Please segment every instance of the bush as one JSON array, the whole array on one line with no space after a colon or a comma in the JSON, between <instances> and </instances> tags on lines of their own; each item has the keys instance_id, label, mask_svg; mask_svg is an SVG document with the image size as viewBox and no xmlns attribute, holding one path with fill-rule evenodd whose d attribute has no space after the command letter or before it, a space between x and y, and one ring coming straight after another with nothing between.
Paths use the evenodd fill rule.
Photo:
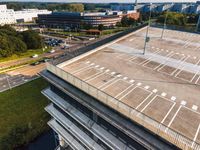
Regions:
<instances>
[{"instance_id":1,"label":"bush","mask_svg":"<svg viewBox=\"0 0 200 150\"><path fill-rule=\"evenodd\" d=\"M29 130L29 127L26 125L23 126L15 127L11 129L9 133L5 136L4 136L0 142L1 149L10 150L12 150L17 147L20 146L21 143L25 143L23 142L26 141L26 137L25 136Z\"/></svg>"}]
</instances>

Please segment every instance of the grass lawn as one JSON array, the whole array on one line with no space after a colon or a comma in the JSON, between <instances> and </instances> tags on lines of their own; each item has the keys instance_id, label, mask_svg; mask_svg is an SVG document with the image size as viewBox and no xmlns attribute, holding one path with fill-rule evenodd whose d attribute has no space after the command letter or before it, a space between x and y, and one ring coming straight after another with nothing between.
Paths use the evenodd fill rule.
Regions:
<instances>
[{"instance_id":1,"label":"grass lawn","mask_svg":"<svg viewBox=\"0 0 200 150\"><path fill-rule=\"evenodd\" d=\"M29 50L27 52L18 54L14 54L11 56L4 58L0 58L0 62L5 62L6 61L18 59L28 57L30 57L35 54L39 54L38 55L48 52L51 48L48 48L43 51L43 49Z\"/></svg>"},{"instance_id":2,"label":"grass lawn","mask_svg":"<svg viewBox=\"0 0 200 150\"><path fill-rule=\"evenodd\" d=\"M18 146L21 144L26 144L35 138L42 133L48 130L47 122L49 118L48 114L44 111L44 107L48 104L48 100L41 94L41 90L48 86L47 82L41 78L40 78L8 91L0 93L0 149L12 149L12 146ZM18 128L18 130L15 129Z\"/></svg>"}]
</instances>

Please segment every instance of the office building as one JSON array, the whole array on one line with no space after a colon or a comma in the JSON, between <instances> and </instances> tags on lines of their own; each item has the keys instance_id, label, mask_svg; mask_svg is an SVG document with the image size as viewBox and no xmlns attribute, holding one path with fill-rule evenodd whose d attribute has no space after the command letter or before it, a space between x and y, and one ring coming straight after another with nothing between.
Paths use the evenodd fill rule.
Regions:
<instances>
[{"instance_id":1,"label":"office building","mask_svg":"<svg viewBox=\"0 0 200 150\"><path fill-rule=\"evenodd\" d=\"M19 11L15 11L12 9L7 9L7 6L5 5L0 5L0 25L10 24L14 24L18 22L31 22L38 17L39 14L49 14L52 12L47 10L30 9L24 9Z\"/></svg>"},{"instance_id":2,"label":"office building","mask_svg":"<svg viewBox=\"0 0 200 150\"><path fill-rule=\"evenodd\" d=\"M136 11L128 11L124 13L125 12L119 11L109 11L105 12L89 13L83 13L65 12L53 12L52 14L44 15L39 15L38 20L39 25L41 26L43 25L47 27L56 28L79 28L83 25L85 24L90 25L96 27L101 24L107 27L114 26L115 26L117 22L120 22L123 16L127 16L132 18L136 20L138 19L140 14Z\"/></svg>"},{"instance_id":3,"label":"office building","mask_svg":"<svg viewBox=\"0 0 200 150\"><path fill-rule=\"evenodd\" d=\"M11 24L12 24L16 23L15 14L14 10L12 9L7 9L7 6L5 5L0 5L0 25Z\"/></svg>"}]
</instances>

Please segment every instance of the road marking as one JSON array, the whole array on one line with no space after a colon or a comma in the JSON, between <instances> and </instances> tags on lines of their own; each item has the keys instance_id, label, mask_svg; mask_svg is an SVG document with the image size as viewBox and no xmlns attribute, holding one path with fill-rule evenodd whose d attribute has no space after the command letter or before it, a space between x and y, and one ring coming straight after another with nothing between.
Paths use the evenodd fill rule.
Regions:
<instances>
[{"instance_id":1,"label":"road marking","mask_svg":"<svg viewBox=\"0 0 200 150\"><path fill-rule=\"evenodd\" d=\"M158 91L159 90L155 89L154 88L153 93L157 93Z\"/></svg>"},{"instance_id":2,"label":"road marking","mask_svg":"<svg viewBox=\"0 0 200 150\"><path fill-rule=\"evenodd\" d=\"M192 108L193 110L197 111L198 107L199 106L193 105Z\"/></svg>"},{"instance_id":3,"label":"road marking","mask_svg":"<svg viewBox=\"0 0 200 150\"><path fill-rule=\"evenodd\" d=\"M162 95L161 96L165 97L165 96L168 94L164 92L160 94Z\"/></svg>"},{"instance_id":4,"label":"road marking","mask_svg":"<svg viewBox=\"0 0 200 150\"><path fill-rule=\"evenodd\" d=\"M181 100L181 105L185 106L187 102L183 100L182 102Z\"/></svg>"},{"instance_id":5,"label":"road marking","mask_svg":"<svg viewBox=\"0 0 200 150\"><path fill-rule=\"evenodd\" d=\"M193 140L191 148L192 147L193 148L197 138L198 134L200 130L200 123L199 125L196 132L195 136Z\"/></svg>"},{"instance_id":6,"label":"road marking","mask_svg":"<svg viewBox=\"0 0 200 150\"><path fill-rule=\"evenodd\" d=\"M171 125L178 113L182 107L182 105L180 105L178 109L169 123L167 127L168 127L165 131L166 133L168 129Z\"/></svg>"},{"instance_id":7,"label":"road marking","mask_svg":"<svg viewBox=\"0 0 200 150\"><path fill-rule=\"evenodd\" d=\"M175 95L174 97L173 95L171 98L172 101L175 101L176 99Z\"/></svg>"}]
</instances>

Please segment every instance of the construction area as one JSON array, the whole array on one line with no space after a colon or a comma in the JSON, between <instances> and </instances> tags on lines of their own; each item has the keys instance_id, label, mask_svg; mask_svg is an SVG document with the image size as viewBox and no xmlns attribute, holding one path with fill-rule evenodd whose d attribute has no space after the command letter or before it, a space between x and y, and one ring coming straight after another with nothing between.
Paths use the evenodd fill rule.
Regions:
<instances>
[{"instance_id":1,"label":"construction area","mask_svg":"<svg viewBox=\"0 0 200 150\"><path fill-rule=\"evenodd\" d=\"M146 27L139 30L114 41L75 58L57 65L54 69L47 65L48 69L58 73L60 77L101 101L110 107L118 111L125 116L140 124L155 133L174 144L183 149L200 149L200 62L200 34L190 33L166 29L161 39L162 28L149 27L149 33L150 40L147 44L145 55L143 52L146 33Z\"/></svg>"}]
</instances>

